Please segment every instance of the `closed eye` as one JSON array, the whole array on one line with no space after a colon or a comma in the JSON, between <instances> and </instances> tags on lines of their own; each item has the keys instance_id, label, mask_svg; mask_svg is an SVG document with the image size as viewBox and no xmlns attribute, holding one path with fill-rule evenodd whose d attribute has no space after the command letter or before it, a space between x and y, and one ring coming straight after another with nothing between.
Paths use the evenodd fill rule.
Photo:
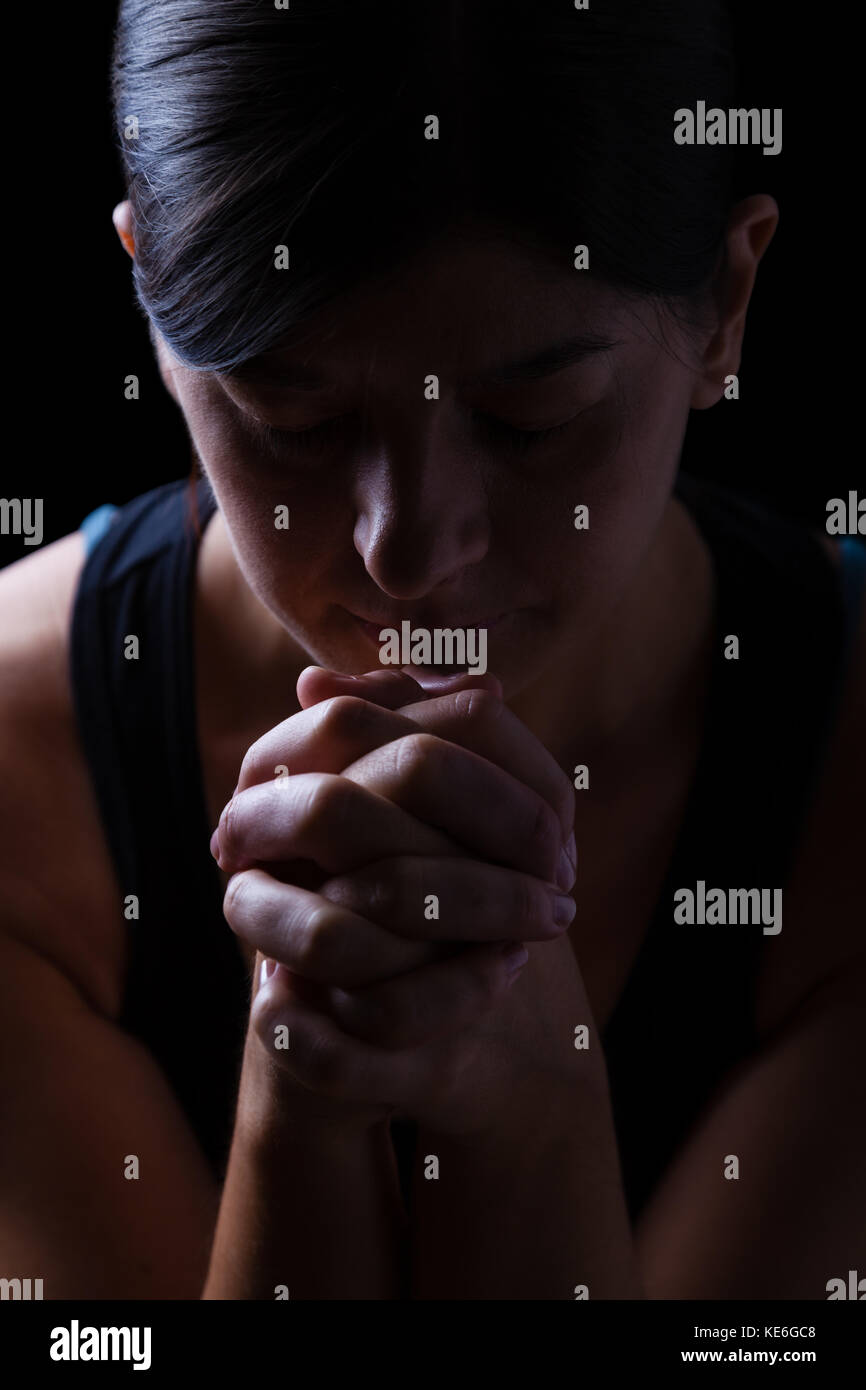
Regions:
<instances>
[{"instance_id":1,"label":"closed eye","mask_svg":"<svg viewBox=\"0 0 866 1390\"><path fill-rule=\"evenodd\" d=\"M293 430L276 428L252 416L247 416L249 432L258 444L273 451L280 449L314 451L326 447L344 432L348 421L352 419L351 414L336 416L306 428Z\"/></svg>"},{"instance_id":2,"label":"closed eye","mask_svg":"<svg viewBox=\"0 0 866 1390\"><path fill-rule=\"evenodd\" d=\"M520 450L526 450L537 446L566 430L579 416L580 412L559 424L538 429L527 429L516 426L497 417L473 411L473 416L478 428L499 443L504 443Z\"/></svg>"},{"instance_id":3,"label":"closed eye","mask_svg":"<svg viewBox=\"0 0 866 1390\"><path fill-rule=\"evenodd\" d=\"M303 429L281 429L266 423L250 415L245 416L250 433L258 445L272 452L287 451L315 452L325 448L344 435L353 415L347 412ZM516 426L495 416L476 411L471 414L476 428L500 446L504 445L522 451L538 447L566 430L583 412L579 412L567 420L556 425L533 429Z\"/></svg>"}]
</instances>

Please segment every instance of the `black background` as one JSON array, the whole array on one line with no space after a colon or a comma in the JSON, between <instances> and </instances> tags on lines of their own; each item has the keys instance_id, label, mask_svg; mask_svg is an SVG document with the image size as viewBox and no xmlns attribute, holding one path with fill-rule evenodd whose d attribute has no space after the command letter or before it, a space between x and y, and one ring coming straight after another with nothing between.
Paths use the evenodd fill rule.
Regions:
<instances>
[{"instance_id":1,"label":"black background","mask_svg":"<svg viewBox=\"0 0 866 1390\"><path fill-rule=\"evenodd\" d=\"M134 304L129 261L114 232L110 212L124 194L112 138L108 90L114 0L90 0L86 6L52 6L48 18L35 6L8 50L7 76L20 61L28 95L5 134L6 183L13 195L7 230L7 304L14 294L22 306L4 326L7 350L3 392L7 441L0 496L44 498L44 544L76 528L89 510L108 500L117 504L190 471L191 453L182 417L159 380L144 322ZM829 323L852 310L848 237L857 232L833 170L845 124L815 92L831 30L806 6L810 21L801 25L790 5L750 0L733 4L741 73L740 105L784 108L783 151L766 157L759 148L742 150L737 193L769 192L780 202L781 224L760 270L740 374L741 400L691 415L683 466L769 500L780 511L824 526L827 499L845 495L861 481L860 446L848 436L844 406L858 398L854 370ZM0 537L0 562L35 553L17 536ZM140 379L141 401L124 400L124 378L134 372Z\"/></svg>"}]
</instances>

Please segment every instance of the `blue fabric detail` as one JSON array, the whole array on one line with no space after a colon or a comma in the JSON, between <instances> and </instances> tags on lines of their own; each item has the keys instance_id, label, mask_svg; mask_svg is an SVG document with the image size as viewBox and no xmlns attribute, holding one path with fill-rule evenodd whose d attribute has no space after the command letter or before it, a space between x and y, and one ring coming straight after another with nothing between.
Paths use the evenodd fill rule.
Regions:
<instances>
[{"instance_id":1,"label":"blue fabric detail","mask_svg":"<svg viewBox=\"0 0 866 1390\"><path fill-rule=\"evenodd\" d=\"M108 529L119 509L113 504L106 503L98 507L89 513L80 524L79 530L83 532L85 537L86 555L90 555L95 546Z\"/></svg>"},{"instance_id":2,"label":"blue fabric detail","mask_svg":"<svg viewBox=\"0 0 866 1390\"><path fill-rule=\"evenodd\" d=\"M842 564L842 588L846 629L845 633L846 647L850 652L859 617L859 611L866 586L866 547L857 539L851 536L840 539L840 545Z\"/></svg>"}]
</instances>

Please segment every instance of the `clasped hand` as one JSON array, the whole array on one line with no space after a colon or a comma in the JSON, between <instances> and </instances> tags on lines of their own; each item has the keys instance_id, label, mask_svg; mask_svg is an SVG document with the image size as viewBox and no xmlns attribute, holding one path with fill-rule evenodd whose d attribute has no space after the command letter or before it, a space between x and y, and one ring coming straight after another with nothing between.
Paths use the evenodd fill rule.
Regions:
<instances>
[{"instance_id":1,"label":"clasped hand","mask_svg":"<svg viewBox=\"0 0 866 1390\"><path fill-rule=\"evenodd\" d=\"M407 674L381 671L351 678L311 666L297 682L301 710L253 743L243 761L237 790L222 815L211 846L229 880L223 908L231 928L267 960L251 1011L250 1025L290 1085L301 1111L364 1126L397 1113L444 1132L465 1133L494 1125L522 1089L567 1084L576 1071L572 1025L587 1021L588 1004L567 929L576 909L569 893L575 880L574 797L568 779L544 747L505 706L493 677L443 678L426 690ZM276 1036L288 1036L288 1047L275 1048Z\"/></svg>"}]
</instances>

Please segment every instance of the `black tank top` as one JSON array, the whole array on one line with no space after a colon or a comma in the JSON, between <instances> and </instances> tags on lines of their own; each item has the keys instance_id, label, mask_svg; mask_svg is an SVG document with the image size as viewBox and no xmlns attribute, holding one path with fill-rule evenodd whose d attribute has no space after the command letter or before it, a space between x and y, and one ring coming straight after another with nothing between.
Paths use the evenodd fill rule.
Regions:
<instances>
[{"instance_id":1,"label":"black tank top","mask_svg":"<svg viewBox=\"0 0 866 1390\"><path fill-rule=\"evenodd\" d=\"M760 951L773 947L759 925L683 927L674 922L674 891L703 882L709 887L783 888L814 791L842 686L864 566L864 547L846 540L841 580L812 533L714 485L680 475L675 488L711 549L717 581L715 654L702 747L677 840L650 924L623 993L602 1035L628 1207L633 1220L719 1083L755 1047L753 994ZM222 915L222 888L212 856L196 732L191 599L198 537L216 506L208 484L201 478L192 493L184 480L154 489L119 508L104 508L81 575L72 617L70 658L73 696L81 743L90 769L118 881L118 914L130 936L131 955L119 1025L142 1041L164 1071L219 1181L225 1177L252 986L235 938ZM393 1126L402 1183L406 1192L413 1159L413 1125ZM724 637L739 637L739 660L724 658ZM138 660L124 657L127 637L138 637ZM130 894L138 900L138 917L126 919Z\"/></svg>"}]
</instances>

